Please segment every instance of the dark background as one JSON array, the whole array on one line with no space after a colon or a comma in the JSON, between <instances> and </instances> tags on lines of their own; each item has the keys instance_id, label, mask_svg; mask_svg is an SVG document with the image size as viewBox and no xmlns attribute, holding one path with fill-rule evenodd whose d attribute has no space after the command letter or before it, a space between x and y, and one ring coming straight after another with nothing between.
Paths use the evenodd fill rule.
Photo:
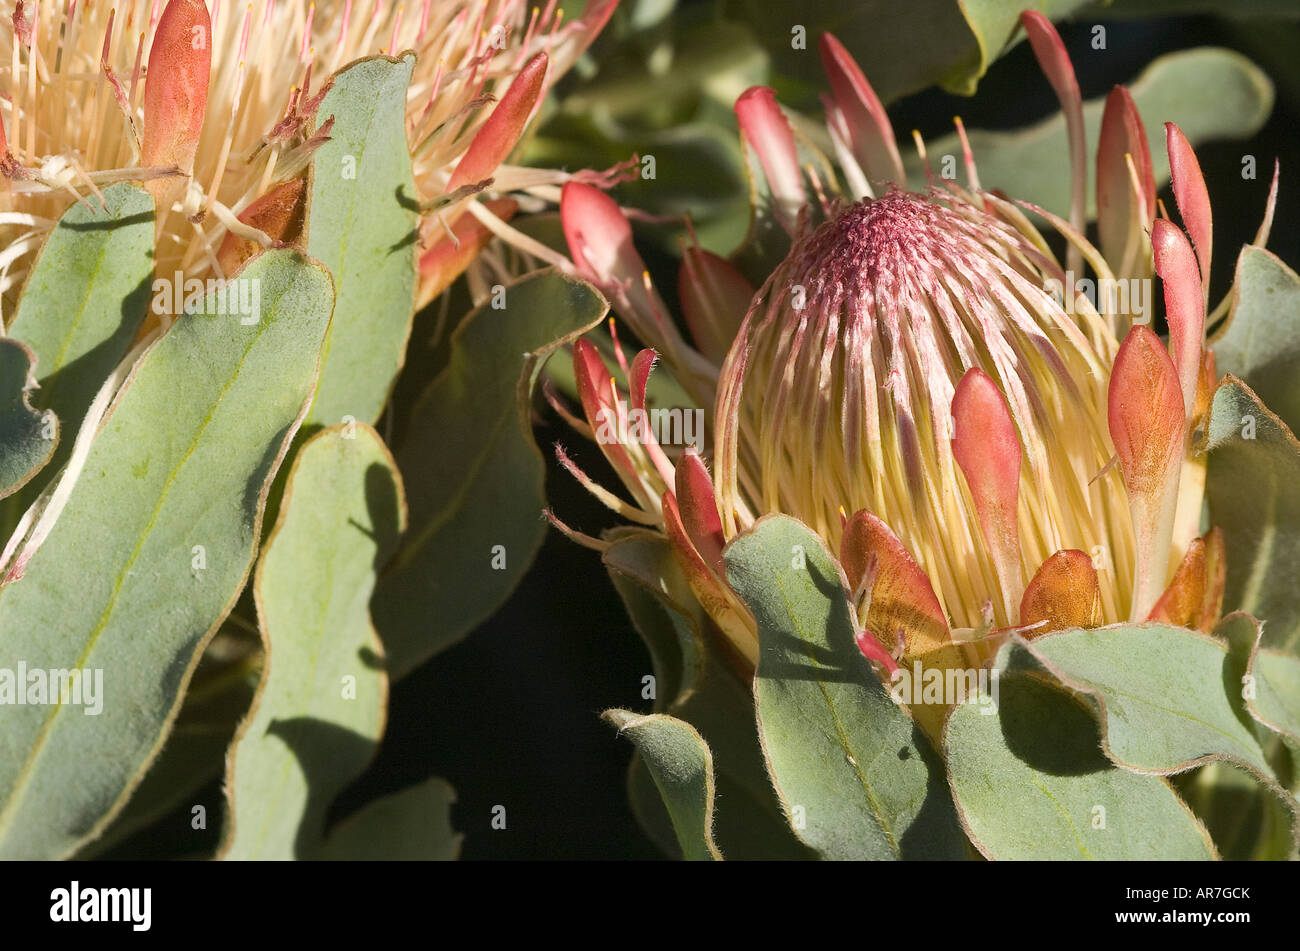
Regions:
<instances>
[{"instance_id":1,"label":"dark background","mask_svg":"<svg viewBox=\"0 0 1300 951\"><path fill-rule=\"evenodd\" d=\"M452 824L465 833L463 858L656 858L659 853L641 833L629 809L623 787L631 746L598 718L601 711L614 705L642 709L641 677L651 671L647 653L629 623L597 556L552 532L531 572L500 613L465 640L393 688L387 734L373 769L336 804L335 814L345 814L374 796L389 793L432 775L446 776L459 793ZM1282 160L1282 185L1270 248L1294 266L1300 262L1300 193L1297 133L1300 123L1294 26L1255 23L1240 27L1198 17L1150 21L1089 20L1060 27L1076 68L1085 100L1105 94L1114 83L1131 81L1155 55L1196 45L1222 45L1242 50L1275 79L1277 98L1271 120L1252 140L1198 146L1213 203L1216 253L1212 301L1217 301L1229 285L1238 247L1255 236L1275 155ZM897 102L889 111L900 136L915 126L929 138L950 131L951 116L960 113L970 127L1013 128L1054 112L1058 104L1024 43L992 67L973 100L930 91ZM553 505L571 523L593 534L612 522L608 513L552 464L547 481ZM540 446L563 440L592 475L616 485L597 453L560 426L543 425L538 432ZM667 296L675 285L671 260L645 255ZM1089 47L1090 27L1097 22L1107 25L1108 50L1099 57ZM1257 156L1259 179L1243 182L1240 173L1242 154ZM507 829L491 829L492 807L506 806ZM1168 186L1160 196L1173 208Z\"/></svg>"}]
</instances>

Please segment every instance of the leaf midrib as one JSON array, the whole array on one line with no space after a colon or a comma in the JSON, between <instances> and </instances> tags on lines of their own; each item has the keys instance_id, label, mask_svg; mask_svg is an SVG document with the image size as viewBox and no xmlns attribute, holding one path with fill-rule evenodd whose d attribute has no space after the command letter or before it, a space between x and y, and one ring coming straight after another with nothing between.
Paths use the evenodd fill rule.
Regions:
<instances>
[{"instance_id":1,"label":"leaf midrib","mask_svg":"<svg viewBox=\"0 0 1300 951\"><path fill-rule=\"evenodd\" d=\"M229 391L238 379L248 355L278 314L278 305L269 319L260 322L248 345L237 362L234 373L222 388L179 462L168 474L156 505L127 562L118 574L104 610L88 638L87 644L75 666L81 667L92 652L110 619L126 579L156 523L160 512L179 474L196 450L200 438L210 424ZM6 838L14 816L31 779L33 768L58 716L65 708L61 702L53 705L14 782L4 809L0 811L0 842ZM193 314L189 319L203 319L205 315Z\"/></svg>"}]
</instances>

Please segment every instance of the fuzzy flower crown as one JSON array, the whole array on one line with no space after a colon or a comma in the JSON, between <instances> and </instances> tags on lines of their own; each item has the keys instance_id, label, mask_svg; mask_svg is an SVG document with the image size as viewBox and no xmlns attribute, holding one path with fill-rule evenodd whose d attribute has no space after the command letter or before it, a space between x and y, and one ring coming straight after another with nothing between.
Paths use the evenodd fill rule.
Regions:
<instances>
[{"instance_id":1,"label":"fuzzy flower crown","mask_svg":"<svg viewBox=\"0 0 1300 951\"><path fill-rule=\"evenodd\" d=\"M630 505L599 488L562 452L560 461L601 499L635 522L661 525L673 543L693 588L741 658L756 661L753 625L725 581L721 549L766 513L795 515L838 552L863 631L861 649L886 667L922 655L939 664L984 661L1013 630L1032 637L1062 628L1151 619L1209 630L1220 615L1225 569L1221 534L1201 526L1206 460L1197 447L1217 374L1205 341L1211 248L1211 206L1195 155L1177 125L1166 126L1174 193L1186 230L1158 216L1149 146L1132 98L1119 86L1107 98L1097 153L1098 244L1085 237L1086 148L1079 89L1061 40L1046 18L1027 12L1021 22L1067 117L1073 188L1068 219L983 188L960 120L967 184L930 177L925 191L909 191L893 130L862 71L833 36L824 36L820 50L830 83L826 120L835 166L796 135L768 88L755 87L734 107L754 175L760 226L785 236L789 250L757 289L728 261L693 247L684 257L679 295L692 342L680 336L645 272L622 214L608 197L577 182L565 186L562 208L571 254L580 272L606 290L621 318L651 347L630 361L616 348L627 400L595 347L580 341L573 356L586 423L636 501ZM599 439L598 421L645 408L647 381L656 356L709 412L713 474L695 450L666 448L653 439ZM1067 284L1085 264L1103 285L1162 278L1170 336L1166 347L1130 297L1094 300ZM1032 216L1049 223L1066 241L1066 260L1059 261ZM1276 176L1257 244L1266 239L1276 197ZM597 548L606 545L555 520L569 535Z\"/></svg>"},{"instance_id":2,"label":"fuzzy flower crown","mask_svg":"<svg viewBox=\"0 0 1300 951\"><path fill-rule=\"evenodd\" d=\"M257 0L244 4L223 0L128 0L115 6L74 0L15 0L0 42L5 100L0 108L2 168L8 186L0 198L0 290L11 304L47 234L71 201L96 201L100 187L119 180L143 182L158 203L158 273L226 277L258 250L296 239L304 216L304 181L314 152L330 136L331 117L317 114L334 72L360 58L414 51L417 59L407 98L407 135L423 216L420 304L426 303L450 283L494 235L510 235L504 223L518 208L512 199L474 200L488 188L500 195L527 188L544 201L567 174L503 165L551 84L570 67L608 20L617 0L589 4L581 17L565 23L555 0L535 8L520 0L429 0L398 6L382 0Z\"/></svg>"}]
</instances>

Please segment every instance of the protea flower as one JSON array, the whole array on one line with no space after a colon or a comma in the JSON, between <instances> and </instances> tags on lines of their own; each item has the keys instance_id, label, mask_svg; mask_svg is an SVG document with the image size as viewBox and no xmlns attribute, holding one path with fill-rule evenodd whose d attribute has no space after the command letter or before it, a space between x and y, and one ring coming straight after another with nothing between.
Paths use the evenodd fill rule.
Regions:
<instances>
[{"instance_id":1,"label":"protea flower","mask_svg":"<svg viewBox=\"0 0 1300 951\"><path fill-rule=\"evenodd\" d=\"M330 117L316 115L332 73L360 57L414 50L419 58L408 93L407 132L423 209L420 305L428 301L466 267L516 208L511 199L477 200L488 188L499 195L524 188L542 196L567 176L503 166L546 90L580 55L609 17L618 0L590 3L581 18L565 24L555 2L532 8L522 0L425 0L404 5L377 0L254 0L248 3L195 0L129 0L116 6L75 0L17 0L9 6L11 29L0 31L0 54L6 66L0 154L6 194L0 200L0 240L6 248L0 268L0 290L12 297L49 229L72 200L93 201L99 186L118 179L143 181L159 203L158 273L224 277L259 248L294 239L303 217L303 174L314 150L330 136Z\"/></svg>"},{"instance_id":2,"label":"protea flower","mask_svg":"<svg viewBox=\"0 0 1300 951\"><path fill-rule=\"evenodd\" d=\"M1147 138L1128 92L1117 86L1107 99L1096 161L1099 248L1085 237L1086 150L1080 93L1062 42L1047 19L1030 11L1021 21L1066 114L1074 190L1068 220L980 187L974 155L965 147L966 184L930 177L925 191L909 191L887 114L858 66L832 35L821 39L821 54L830 82L827 125L841 175L797 138L768 88L749 89L735 107L767 219L790 249L756 290L730 262L695 247L685 251L679 296L694 345L679 335L634 250L626 221L609 197L582 183L566 184L561 209L577 271L606 289L619 316L650 347L628 362L618 350L627 400L593 345L579 341L573 356L587 426L645 406L647 378L657 355L710 413L713 476L692 449L670 454L653 440L597 440L633 497L630 503L595 485L563 453L560 460L618 513L666 531L695 592L741 659L753 665L758 649L752 622L725 582L722 548L767 512L796 516L838 552L868 658L891 670L903 658L946 666L986 663L1012 630L1031 638L1061 628L1153 620L1209 631L1220 615L1225 573L1221 535L1201 527L1206 462L1196 447L1217 373L1205 340L1212 238L1210 202L1194 151L1177 126L1167 125L1167 147L1182 227L1158 213ZM1167 346L1129 295L1093 300L1075 290L1085 260L1100 285L1161 277L1169 331ZM1030 216L1046 220L1066 241L1067 261L1060 262ZM607 543L561 527L588 546ZM1277 177L1260 237L1266 240Z\"/></svg>"}]
</instances>

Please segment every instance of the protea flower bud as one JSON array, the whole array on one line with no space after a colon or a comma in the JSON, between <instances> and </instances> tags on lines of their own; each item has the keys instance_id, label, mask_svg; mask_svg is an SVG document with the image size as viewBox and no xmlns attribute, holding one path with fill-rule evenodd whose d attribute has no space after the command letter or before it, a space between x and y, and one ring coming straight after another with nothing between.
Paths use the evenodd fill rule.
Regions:
<instances>
[{"instance_id":1,"label":"protea flower bud","mask_svg":"<svg viewBox=\"0 0 1300 951\"><path fill-rule=\"evenodd\" d=\"M1177 623L1207 626L1218 616L1210 579L1196 552L1216 541L1194 539L1202 507L1204 471L1191 446L1205 359L1203 279L1208 275L1209 205L1194 157L1181 132L1169 127L1175 190L1202 260L1200 269L1183 231L1161 218L1147 240L1154 191L1144 137L1126 92L1110 99L1098 168L1104 172L1103 238L1134 272L1141 247L1154 245L1154 269L1164 281L1170 331L1169 349L1147 328L1098 312L1087 300L1052 292L1064 276L1029 218L1000 196L951 184L919 193L897 188L831 211L827 222L801 237L753 302L721 374L716 407L718 498L724 530L732 537L768 511L798 516L844 554L846 564L863 558L854 545L903 549L923 574L924 584L908 566L914 620L901 631L908 643L935 600L954 632L1020 628L1030 636L1062 627L1149 618L1180 598L1166 591L1180 562L1198 579ZM1078 90L1054 30L1042 17L1024 17L1035 50L1071 119L1077 119ZM1059 226L1075 254L1110 270L1076 227L1034 208ZM853 153L867 154L866 142L882 143L877 112L862 107ZM839 103L852 92L837 44L825 45ZM874 513L875 535L845 534L845 512ZM1078 180L1082 122L1069 121ZM888 650L899 631L873 631ZM1118 190L1119 164L1132 187Z\"/></svg>"},{"instance_id":2,"label":"protea flower bud","mask_svg":"<svg viewBox=\"0 0 1300 951\"><path fill-rule=\"evenodd\" d=\"M0 86L8 134L0 133L0 174L9 184L0 210L17 214L0 225L0 241L13 250L0 290L20 288L41 237L70 204L117 180L139 181L154 195L158 209L158 273L221 277L255 250L291 239L305 200L300 184L316 150L330 138L331 116L318 114L333 74L365 56L417 54L407 102L407 142L422 212L420 239L426 257L416 304L425 304L474 259L459 252L459 235L502 237L519 239L497 214L510 191L560 186L572 176L562 172L504 166L546 89L570 67L609 19L618 0L590 2L579 17L564 21L554 3L537 10L522 0L422 0L414 5L350 0L218 2L203 0L124 0L120 3L20 4L14 26L0 31L0 59L12 65ZM605 183L603 176L587 172L585 179Z\"/></svg>"},{"instance_id":3,"label":"protea flower bud","mask_svg":"<svg viewBox=\"0 0 1300 951\"><path fill-rule=\"evenodd\" d=\"M1240 381L1220 385L1205 328L1247 294L1249 277L1206 318L1213 229L1208 194L1190 143L1172 123L1165 131L1176 203L1158 204L1153 163L1133 99L1118 86L1105 101L1097 159L1097 245L1087 238L1087 133L1079 87L1059 36L1043 15L1030 11L1020 21L1065 114L1072 188L1067 217L983 188L961 120L956 122L966 182L933 176L917 135L927 181L908 181L886 113L862 71L833 36L822 39L830 161L762 86L743 92L734 106L756 206L748 238L730 260L688 247L678 276L682 323L671 319L633 244L628 218L605 193L570 183L560 206L573 269L604 289L616 314L646 348L628 361L612 319L608 337L573 343L573 375L584 421L550 391L554 409L597 445L626 488L626 497L597 484L558 446L557 459L597 499L633 524L593 538L546 514L571 539L601 551L615 581L635 582L639 599L624 598L662 673L684 681L647 721L673 722L689 739L658 751L638 740L640 759L658 782L684 761L752 757L754 736L776 799L796 838L825 857L905 857L885 800L907 801L907 835L931 847L948 835L937 823L920 834L919 814L944 811L928 791L897 797L907 735L940 754L946 779L926 781L951 797L967 839L989 858L1093 855L1114 776L1150 782L1153 796L1175 795L1157 776L1210 761L1218 740L1183 741L1185 711L1220 710L1226 727L1278 727L1241 702L1236 676L1219 678L1223 663L1239 666L1260 625L1244 612L1220 623L1227 581L1249 574L1250 599L1262 606L1259 576L1280 577L1250 557L1250 543L1271 550L1281 529L1274 486L1259 486L1268 523L1219 498L1255 459L1273 484L1282 468L1234 445ZM648 408L647 378L660 357L671 379L654 394L660 408L699 397L711 444L681 447L628 423ZM698 810L676 828L683 856L700 855ZM728 666L740 677L717 696L698 686ZM1150 296L1158 277L1168 335L1158 335ZM1277 196L1276 173L1255 245L1266 241ZM1061 697L1057 688L1085 697L1096 723ZM1206 506L1207 456L1223 459ZM1173 820L1140 848L1162 851ZM1187 833L1193 851L1209 840L1199 825ZM1206 513L1246 524L1203 527ZM684 799L661 785L671 815ZM1181 788L1215 783L1208 769ZM754 844L738 829L733 853ZM887 827L880 848L861 846ZM618 710L620 727L639 718ZM1134 715L1158 707L1167 718Z\"/></svg>"},{"instance_id":4,"label":"protea flower bud","mask_svg":"<svg viewBox=\"0 0 1300 951\"><path fill-rule=\"evenodd\" d=\"M773 216L791 238L791 249L753 297L720 366L712 405L713 477L694 453L666 459L660 447L597 439L637 502L631 506L579 477L610 506L641 523L662 523L694 591L742 658L756 655L754 637L719 568L717 533L728 542L769 512L798 517L837 552L862 630L861 651L886 668L908 656L943 666L987 662L1009 631L1032 637L1062 628L1154 619L1208 630L1218 618L1223 590L1223 542L1215 530L1199 538L1206 465L1195 444L1216 375L1204 335L1211 224L1208 199L1192 149L1174 125L1167 134L1176 198L1191 240L1157 210L1151 158L1131 97L1118 87L1107 100L1097 161L1101 252L1084 237L1085 134L1078 86L1058 35L1045 18L1030 11L1021 22L1066 114L1074 184L1068 220L983 189L959 122L969 183L932 179L925 190L909 189L885 113L862 73L838 41L824 37L821 52L831 83L827 123L848 192L828 196L824 178L802 164L795 137L771 90L752 88L736 102L736 117ZM685 347L645 278L624 219L608 197L570 185L561 209L576 269L602 283L639 338L657 348L680 381L708 382L707 359L717 362L750 285L730 263L692 249L683 262L680 297L695 347ZM1093 300L1074 283L1085 260L1100 284L1162 279L1169 325L1168 345L1148 327L1150 309L1105 294ZM593 349L577 347L575 371L613 401L621 391ZM1064 267L1023 208L1048 221L1067 242ZM646 386L618 354L634 404ZM595 403L583 397L593 433Z\"/></svg>"},{"instance_id":5,"label":"protea flower bud","mask_svg":"<svg viewBox=\"0 0 1300 951\"><path fill-rule=\"evenodd\" d=\"M1081 327L1045 289L1054 273L1031 234L1017 228L992 200L977 203L956 192L913 193L896 190L851 206L800 242L754 302L722 373L717 414L719 493L723 522L733 534L767 511L796 515L839 548L842 510L874 512L922 566L953 626L976 628L986 623L986 601L998 626L1018 625L1022 596L1040 566L1058 551L1074 549L1107 557L1116 569L1102 574L1100 598L1107 617L1127 616L1132 594L1134 543L1119 472L1103 472L1113 453L1106 420L1106 381L1119 345L1097 313L1086 313Z\"/></svg>"}]
</instances>

